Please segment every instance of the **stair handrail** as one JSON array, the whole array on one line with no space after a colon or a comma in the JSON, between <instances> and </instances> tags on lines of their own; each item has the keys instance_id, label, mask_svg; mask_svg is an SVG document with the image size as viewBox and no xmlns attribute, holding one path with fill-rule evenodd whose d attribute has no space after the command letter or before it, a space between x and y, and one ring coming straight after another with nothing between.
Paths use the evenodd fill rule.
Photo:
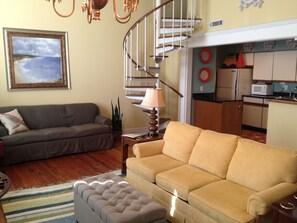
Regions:
<instances>
[{"instance_id":1,"label":"stair handrail","mask_svg":"<svg viewBox=\"0 0 297 223\"><path fill-rule=\"evenodd\" d=\"M125 35L123 41L123 47L124 51L132 62L133 64L137 66L137 68L142 67L140 66L139 66L133 58L132 59L128 51L125 46L125 42L127 41L128 37L133 30L137 27L137 24L139 24L146 18L164 6L174 1L175 0L169 0L164 3L161 4L148 12L135 22L130 28ZM168 84L160 79L160 82L166 86L178 95L178 96L183 97L183 95L173 87ZM147 74L153 77L154 77L154 74L147 72Z\"/></svg>"}]
</instances>

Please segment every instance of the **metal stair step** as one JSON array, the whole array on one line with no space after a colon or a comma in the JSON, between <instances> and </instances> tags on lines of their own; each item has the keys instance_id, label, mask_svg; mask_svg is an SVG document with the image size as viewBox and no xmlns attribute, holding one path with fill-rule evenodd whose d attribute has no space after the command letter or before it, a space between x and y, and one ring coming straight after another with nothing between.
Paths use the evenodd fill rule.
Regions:
<instances>
[{"instance_id":1,"label":"metal stair step","mask_svg":"<svg viewBox=\"0 0 297 223\"><path fill-rule=\"evenodd\" d=\"M125 85L125 89L131 91L140 91L145 92L147 88L153 88L156 86L131 86L127 85L126 87Z\"/></svg>"},{"instance_id":2,"label":"metal stair step","mask_svg":"<svg viewBox=\"0 0 297 223\"><path fill-rule=\"evenodd\" d=\"M188 18L181 18L183 19L177 18L172 18L164 17L166 18L162 18L162 22L167 22L165 23L169 22L180 23L180 22L185 23L196 22L194 23L199 23L203 20L200 18L192 18L194 19Z\"/></svg>"},{"instance_id":3,"label":"metal stair step","mask_svg":"<svg viewBox=\"0 0 297 223\"><path fill-rule=\"evenodd\" d=\"M137 94L127 94L125 97L132 100L139 100L140 101L144 100L145 95L143 94L135 95Z\"/></svg>"},{"instance_id":4,"label":"metal stair step","mask_svg":"<svg viewBox=\"0 0 297 223\"><path fill-rule=\"evenodd\" d=\"M160 73L160 67L141 67L137 69L140 71L151 73Z\"/></svg>"},{"instance_id":5,"label":"metal stair step","mask_svg":"<svg viewBox=\"0 0 297 223\"><path fill-rule=\"evenodd\" d=\"M178 35L174 36L173 37L171 36L165 37L167 36L163 37L159 37L159 44L163 44L175 42L187 40L187 39L191 37L187 35Z\"/></svg>"},{"instance_id":6,"label":"metal stair step","mask_svg":"<svg viewBox=\"0 0 297 223\"><path fill-rule=\"evenodd\" d=\"M163 47L162 45L156 48L156 53L158 54L162 54L164 51L164 53L173 51L174 50L182 48L184 46L174 45L165 45L165 47Z\"/></svg>"},{"instance_id":7,"label":"metal stair step","mask_svg":"<svg viewBox=\"0 0 297 223\"><path fill-rule=\"evenodd\" d=\"M134 77L128 76L127 79L129 80L136 81L151 82L155 82L159 79L156 77Z\"/></svg>"},{"instance_id":8,"label":"metal stair step","mask_svg":"<svg viewBox=\"0 0 297 223\"><path fill-rule=\"evenodd\" d=\"M177 33L184 33L194 31L194 28L192 27L181 27L183 28L177 27L173 27L175 28L170 27L166 27L164 28L160 28L160 34L164 34Z\"/></svg>"},{"instance_id":9,"label":"metal stair step","mask_svg":"<svg viewBox=\"0 0 297 223\"><path fill-rule=\"evenodd\" d=\"M166 55L162 56L164 55L159 56L155 55L150 55L150 57L154 59L157 64L158 64L165 59L169 57Z\"/></svg>"}]
</instances>

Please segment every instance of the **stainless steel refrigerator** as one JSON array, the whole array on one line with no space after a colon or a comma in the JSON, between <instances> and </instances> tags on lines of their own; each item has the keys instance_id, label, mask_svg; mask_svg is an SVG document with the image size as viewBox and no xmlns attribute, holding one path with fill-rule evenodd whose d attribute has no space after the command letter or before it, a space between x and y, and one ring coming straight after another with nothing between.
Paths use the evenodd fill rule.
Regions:
<instances>
[{"instance_id":1,"label":"stainless steel refrigerator","mask_svg":"<svg viewBox=\"0 0 297 223\"><path fill-rule=\"evenodd\" d=\"M250 95L251 91L252 79L252 69L219 69L218 71L216 85L216 100L242 100L242 95Z\"/></svg>"}]
</instances>

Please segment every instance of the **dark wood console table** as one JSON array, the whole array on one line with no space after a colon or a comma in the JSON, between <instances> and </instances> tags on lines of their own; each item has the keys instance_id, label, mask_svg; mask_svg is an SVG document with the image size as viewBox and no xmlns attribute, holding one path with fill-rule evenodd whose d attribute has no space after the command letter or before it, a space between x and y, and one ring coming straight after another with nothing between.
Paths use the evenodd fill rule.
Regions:
<instances>
[{"instance_id":1,"label":"dark wood console table","mask_svg":"<svg viewBox=\"0 0 297 223\"><path fill-rule=\"evenodd\" d=\"M273 212L273 223L297 223L297 192L295 193L290 195L272 204Z\"/></svg>"},{"instance_id":2,"label":"dark wood console table","mask_svg":"<svg viewBox=\"0 0 297 223\"><path fill-rule=\"evenodd\" d=\"M158 140L163 139L163 134L159 134L159 136L153 137L144 136L135 138L131 138L126 136L122 136L122 168L121 173L124 175L126 175L126 160L128 157L128 150L130 146L132 148L134 144L146 142Z\"/></svg>"}]
</instances>

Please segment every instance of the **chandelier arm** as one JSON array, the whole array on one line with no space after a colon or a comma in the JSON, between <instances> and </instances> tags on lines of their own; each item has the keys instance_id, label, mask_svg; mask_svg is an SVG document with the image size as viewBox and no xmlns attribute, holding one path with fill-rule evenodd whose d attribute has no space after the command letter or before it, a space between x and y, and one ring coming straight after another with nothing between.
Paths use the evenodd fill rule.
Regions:
<instances>
[{"instance_id":1,"label":"chandelier arm","mask_svg":"<svg viewBox=\"0 0 297 223\"><path fill-rule=\"evenodd\" d=\"M130 20L132 11L129 9L128 12L127 16L122 17L117 13L116 6L116 0L113 0L114 14L115 17L118 22L123 24L128 22ZM123 21L124 20L126 21Z\"/></svg>"},{"instance_id":2,"label":"chandelier arm","mask_svg":"<svg viewBox=\"0 0 297 223\"><path fill-rule=\"evenodd\" d=\"M88 4L87 16L87 20L89 24L91 24L92 18L93 4L93 0L88 0L89 6Z\"/></svg>"},{"instance_id":3,"label":"chandelier arm","mask_svg":"<svg viewBox=\"0 0 297 223\"><path fill-rule=\"evenodd\" d=\"M120 17L117 17L115 14L115 17L116 21L122 24L124 24L128 22L129 22L129 21L131 18L131 13L130 16L124 21L123 22L124 19Z\"/></svg>"},{"instance_id":4,"label":"chandelier arm","mask_svg":"<svg viewBox=\"0 0 297 223\"><path fill-rule=\"evenodd\" d=\"M65 18L69 17L74 13L75 9L75 0L73 0L73 2L72 11L67 15L63 15L57 11L55 6L56 0L53 0L53 8L56 14L60 16L60 17L64 17Z\"/></svg>"}]
</instances>

